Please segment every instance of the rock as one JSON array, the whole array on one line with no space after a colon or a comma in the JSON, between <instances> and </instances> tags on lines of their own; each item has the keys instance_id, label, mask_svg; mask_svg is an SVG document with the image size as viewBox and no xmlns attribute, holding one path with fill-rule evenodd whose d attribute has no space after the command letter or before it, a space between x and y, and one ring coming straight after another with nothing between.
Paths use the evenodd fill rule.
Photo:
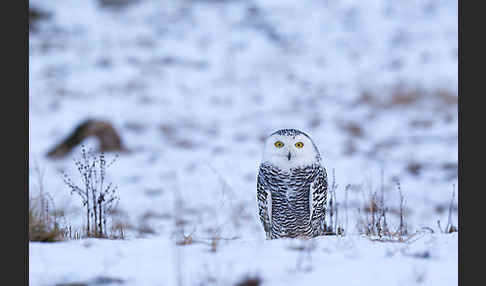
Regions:
<instances>
[{"instance_id":1,"label":"rock","mask_svg":"<svg viewBox=\"0 0 486 286\"><path fill-rule=\"evenodd\" d=\"M138 2L140 0L99 0L99 2L102 6L109 7L124 7L124 6Z\"/></svg>"},{"instance_id":2,"label":"rock","mask_svg":"<svg viewBox=\"0 0 486 286\"><path fill-rule=\"evenodd\" d=\"M50 13L49 13L38 8L33 6L29 6L29 32L33 32L37 31L37 23L41 20L47 19L51 16Z\"/></svg>"},{"instance_id":3,"label":"rock","mask_svg":"<svg viewBox=\"0 0 486 286\"><path fill-rule=\"evenodd\" d=\"M47 153L47 156L53 158L58 158L66 156L71 150L82 142L82 141L91 136L95 136L100 142L100 151L128 151L123 145L120 136L111 123L104 121L88 119L76 127L74 131L65 139Z\"/></svg>"}]
</instances>

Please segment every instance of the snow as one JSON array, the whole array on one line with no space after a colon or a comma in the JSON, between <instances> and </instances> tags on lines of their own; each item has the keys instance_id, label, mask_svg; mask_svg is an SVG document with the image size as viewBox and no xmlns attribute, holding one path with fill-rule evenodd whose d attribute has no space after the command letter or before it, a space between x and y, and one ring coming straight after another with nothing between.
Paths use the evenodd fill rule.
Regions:
<instances>
[{"instance_id":1,"label":"snow","mask_svg":"<svg viewBox=\"0 0 486 286\"><path fill-rule=\"evenodd\" d=\"M35 281L35 285L48 285L53 281L60 283L71 283L88 281L101 277L122 279L127 285L178 285L179 278L186 285L233 285L248 275L259 275L263 281L263 285L313 285L317 284L364 285L458 285L457 271L445 271L457 267L457 233L449 235L439 234L423 234L412 243L393 243L373 242L363 237L350 236L341 238L327 237L314 239L312 246L310 241L298 241L287 239L267 241L258 239L240 240L222 242L215 252L210 251L210 247L204 244L196 244L174 247L172 240L165 238L141 239L122 241L113 241L94 239L46 244L30 243L30 281ZM299 246L310 247L310 251L295 250Z\"/></svg>"},{"instance_id":2,"label":"snow","mask_svg":"<svg viewBox=\"0 0 486 286\"><path fill-rule=\"evenodd\" d=\"M121 9L104 7L94 0L79 1L31 0L29 4L51 12L52 18L39 22L39 30L30 34L29 79L29 120L30 196L38 194L36 164L44 171L43 186L71 225L82 226L84 218L79 199L71 196L60 175L61 169L78 179L72 159L80 154L79 146L64 159L50 160L44 154L87 117L103 119L114 123L130 153L123 153L108 171L108 180L119 186L121 217L134 228L127 229L127 239L122 241L87 239L48 244L30 242L29 268L31 285L51 285L68 281L91 281L100 275L120 278L130 285L177 285L175 252L184 258L184 285L198 285L207 274L215 275L218 285L232 285L247 272L259 273L264 280L263 285L308 285L312 282L373 285L457 285L457 234L439 234L437 220L445 227L453 186L460 195L457 177L457 103L450 103L457 94L457 52L458 48L457 1L343 1L327 0L215 1L191 0L171 1L139 0ZM310 135L318 147L331 180L333 169L338 184L337 199L341 205L339 217L349 216L346 237L320 237L312 254L312 271L294 271L300 253L289 249L289 245L303 243L297 240L267 241L257 216L256 193L256 176L263 146L262 138L280 128L298 128ZM394 180L398 178L405 197L408 225L411 232L428 226L436 231L408 244L372 242L357 233L355 224L366 193L380 189L382 170L386 204L393 208L398 207L399 199ZM193 232L195 238L208 237L216 229L222 237L238 239L222 242L214 254L206 244L175 246L174 219L176 215L188 221L185 234ZM419 99L403 104L385 105L395 99L397 90L419 93ZM349 209L344 211L344 187L349 184L362 186L349 191ZM143 234L136 229L143 224L154 230L155 234ZM423 258L407 255L422 251L430 251L430 257ZM413 162L420 165L417 175L407 169ZM175 199L178 195L184 199L182 209L177 209ZM96 139L82 142L89 147L97 147ZM189 148L177 144L181 139L190 143ZM452 219L457 225L457 213L454 209ZM391 223L396 224L399 218L391 216Z\"/></svg>"}]
</instances>

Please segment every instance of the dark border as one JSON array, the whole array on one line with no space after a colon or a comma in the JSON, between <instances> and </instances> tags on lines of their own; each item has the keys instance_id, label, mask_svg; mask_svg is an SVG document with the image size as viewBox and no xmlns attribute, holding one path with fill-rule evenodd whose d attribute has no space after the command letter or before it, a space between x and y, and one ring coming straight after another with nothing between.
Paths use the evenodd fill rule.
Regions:
<instances>
[{"instance_id":1,"label":"dark border","mask_svg":"<svg viewBox=\"0 0 486 286\"><path fill-rule=\"evenodd\" d=\"M2 81L2 94L3 104L2 121L3 125L2 142L6 145L2 149L2 154L9 160L3 163L4 170L2 177L4 181L2 189L2 221L4 225L1 232L3 250L2 257L6 263L2 272L2 284L28 285L28 257L29 253L28 242L28 200L29 186L28 182L29 142L29 133L28 118L29 114L28 81L29 48L28 44L29 38L28 13L29 1L11 1L2 3L3 7L0 27L2 38L1 46L3 59L1 65L3 70Z\"/></svg>"},{"instance_id":2,"label":"dark border","mask_svg":"<svg viewBox=\"0 0 486 286\"><path fill-rule=\"evenodd\" d=\"M462 43L463 35L462 31L463 29L463 1L458 2L458 226L459 230L458 237L458 281L459 285L467 285L464 283L463 268L463 262L464 244L462 238L462 231L465 227L463 217L463 212L464 208L462 191L465 189L463 183L463 160L462 139L463 141L461 124L463 123L463 111L462 113L463 105L464 89L462 73L463 67L463 47Z\"/></svg>"}]
</instances>

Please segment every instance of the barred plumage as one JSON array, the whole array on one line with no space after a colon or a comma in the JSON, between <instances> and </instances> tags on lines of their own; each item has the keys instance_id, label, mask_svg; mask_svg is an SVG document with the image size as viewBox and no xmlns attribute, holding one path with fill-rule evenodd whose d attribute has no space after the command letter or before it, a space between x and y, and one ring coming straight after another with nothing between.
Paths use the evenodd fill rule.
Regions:
<instances>
[{"instance_id":1,"label":"barred plumage","mask_svg":"<svg viewBox=\"0 0 486 286\"><path fill-rule=\"evenodd\" d=\"M266 141L265 153L273 154L265 157L260 167L257 182L257 197L259 209L259 215L268 239L284 237L314 237L323 234L323 228L325 216L325 210L327 191L327 177L325 169L320 165L320 155L311 139L303 132L293 129L284 129L273 133ZM293 150L294 140L303 144L297 149L302 149L309 144L307 151ZM284 145L281 147L268 148L268 143L273 143L279 141ZM280 159L283 155L285 160ZM275 148L280 150L273 150Z\"/></svg>"}]
</instances>

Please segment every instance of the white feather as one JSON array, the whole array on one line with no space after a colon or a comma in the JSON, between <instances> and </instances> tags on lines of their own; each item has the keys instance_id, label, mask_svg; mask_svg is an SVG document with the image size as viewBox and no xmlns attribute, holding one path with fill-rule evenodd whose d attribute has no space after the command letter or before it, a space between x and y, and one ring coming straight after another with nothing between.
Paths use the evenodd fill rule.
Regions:
<instances>
[{"instance_id":1,"label":"white feather","mask_svg":"<svg viewBox=\"0 0 486 286\"><path fill-rule=\"evenodd\" d=\"M314 146L313 142L307 137L301 134L294 137L276 134L274 134L266 139L264 146L263 158L263 162L268 162L283 170L287 170L294 168L311 165L317 161L318 153ZM281 141L285 145L283 147L279 148L274 145L276 141ZM301 148L298 148L294 145L298 142L301 142L305 145ZM291 155L291 159L288 159L289 152Z\"/></svg>"}]
</instances>

